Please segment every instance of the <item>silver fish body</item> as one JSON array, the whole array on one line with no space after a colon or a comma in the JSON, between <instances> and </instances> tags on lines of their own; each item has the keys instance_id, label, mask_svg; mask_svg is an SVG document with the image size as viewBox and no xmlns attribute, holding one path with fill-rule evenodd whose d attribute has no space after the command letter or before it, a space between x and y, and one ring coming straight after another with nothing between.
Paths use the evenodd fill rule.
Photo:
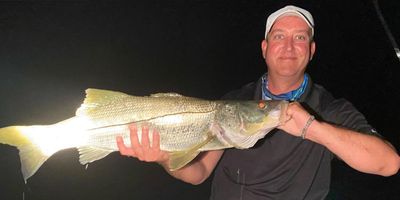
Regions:
<instances>
[{"instance_id":1,"label":"silver fish body","mask_svg":"<svg viewBox=\"0 0 400 200\"><path fill-rule=\"evenodd\" d=\"M25 180L34 174L48 157L60 150L75 147L79 150L81 163L86 164L100 159L117 150L116 137L123 136L126 145L130 145L128 124L135 123L138 127L139 139L141 134L140 127L144 125L159 132L160 136L160 148L170 153L170 169L175 170L181 168L195 158L200 152L234 147L239 148L250 148L261 138L281 123L283 123L287 105L287 101L213 101L183 96L175 93L162 93L144 97L132 96L118 92L94 89L87 89L86 98L74 117L52 125L42 126L13 126L0 129L0 143L14 145L20 150L21 166ZM151 142L152 135L150 130L149 138Z\"/></svg>"},{"instance_id":2,"label":"silver fish body","mask_svg":"<svg viewBox=\"0 0 400 200\"><path fill-rule=\"evenodd\" d=\"M122 135L129 146L129 130L127 125L131 123L135 123L140 127L143 124L157 130L160 134L160 141L161 149L167 151L181 151L192 147L207 137L207 133L214 118L217 106L217 102L182 96L172 93L158 94L147 97L139 97L116 93L114 96L120 96L115 99L107 102L90 102L90 98L93 93L110 92L91 89L87 91L88 96L83 105L77 110L77 116L83 116L90 119L91 125L86 128L90 137L88 141L90 146L95 146L117 150L115 139L116 135ZM108 140L109 136L114 140ZM139 128L139 136L141 133Z\"/></svg>"}]
</instances>

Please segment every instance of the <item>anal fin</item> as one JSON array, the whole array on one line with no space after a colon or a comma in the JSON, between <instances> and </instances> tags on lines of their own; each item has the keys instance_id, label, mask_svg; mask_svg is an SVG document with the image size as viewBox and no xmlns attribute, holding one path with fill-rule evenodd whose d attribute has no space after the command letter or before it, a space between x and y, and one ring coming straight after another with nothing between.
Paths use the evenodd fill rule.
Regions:
<instances>
[{"instance_id":1,"label":"anal fin","mask_svg":"<svg viewBox=\"0 0 400 200\"><path fill-rule=\"evenodd\" d=\"M99 160L105 157L114 151L114 150L103 149L89 146L81 146L83 147L79 147L78 150L80 155L79 160L82 165L84 165L90 163L94 161Z\"/></svg>"}]
</instances>

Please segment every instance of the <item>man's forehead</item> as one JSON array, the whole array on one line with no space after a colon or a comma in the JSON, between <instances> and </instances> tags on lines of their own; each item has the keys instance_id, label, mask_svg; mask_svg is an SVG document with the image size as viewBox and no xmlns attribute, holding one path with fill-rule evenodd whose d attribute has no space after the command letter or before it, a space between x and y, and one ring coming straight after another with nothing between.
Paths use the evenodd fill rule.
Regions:
<instances>
[{"instance_id":1,"label":"man's forehead","mask_svg":"<svg viewBox=\"0 0 400 200\"><path fill-rule=\"evenodd\" d=\"M308 30L312 28L309 25L304 19L297 15L288 13L288 14L283 15L276 19L271 28L271 30L275 28L274 27L278 26L280 27L285 25L290 24L290 28L294 27L298 28L299 27L304 27L304 30Z\"/></svg>"},{"instance_id":2,"label":"man's forehead","mask_svg":"<svg viewBox=\"0 0 400 200\"><path fill-rule=\"evenodd\" d=\"M312 38L312 29L302 18L295 15L285 15L276 19L275 23L273 24L269 33L267 34L269 35L283 33L291 32L297 34L304 34L308 35Z\"/></svg>"},{"instance_id":3,"label":"man's forehead","mask_svg":"<svg viewBox=\"0 0 400 200\"><path fill-rule=\"evenodd\" d=\"M277 28L272 28L270 32L271 33L287 32L288 31L287 29ZM308 28L304 29L297 29L293 30L293 32L298 33L305 33L309 34L310 33L310 29L306 29Z\"/></svg>"}]
</instances>

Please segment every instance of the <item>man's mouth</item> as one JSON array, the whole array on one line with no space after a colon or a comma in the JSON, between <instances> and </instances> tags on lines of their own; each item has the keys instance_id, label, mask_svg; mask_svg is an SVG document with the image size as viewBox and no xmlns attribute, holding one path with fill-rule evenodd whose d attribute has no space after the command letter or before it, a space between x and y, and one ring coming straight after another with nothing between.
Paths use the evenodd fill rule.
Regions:
<instances>
[{"instance_id":1,"label":"man's mouth","mask_svg":"<svg viewBox=\"0 0 400 200\"><path fill-rule=\"evenodd\" d=\"M284 56L280 57L280 59L285 60L293 60L298 59L296 57L292 56Z\"/></svg>"}]
</instances>

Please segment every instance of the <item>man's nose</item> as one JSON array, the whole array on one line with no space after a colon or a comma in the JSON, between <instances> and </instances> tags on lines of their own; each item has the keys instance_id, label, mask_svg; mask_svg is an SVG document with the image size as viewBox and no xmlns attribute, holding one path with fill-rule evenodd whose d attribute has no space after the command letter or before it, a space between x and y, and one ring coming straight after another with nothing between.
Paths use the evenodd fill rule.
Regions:
<instances>
[{"instance_id":1,"label":"man's nose","mask_svg":"<svg viewBox=\"0 0 400 200\"><path fill-rule=\"evenodd\" d=\"M293 43L294 43L292 38L287 38L285 42L285 48L288 52L289 51L293 50Z\"/></svg>"}]
</instances>

